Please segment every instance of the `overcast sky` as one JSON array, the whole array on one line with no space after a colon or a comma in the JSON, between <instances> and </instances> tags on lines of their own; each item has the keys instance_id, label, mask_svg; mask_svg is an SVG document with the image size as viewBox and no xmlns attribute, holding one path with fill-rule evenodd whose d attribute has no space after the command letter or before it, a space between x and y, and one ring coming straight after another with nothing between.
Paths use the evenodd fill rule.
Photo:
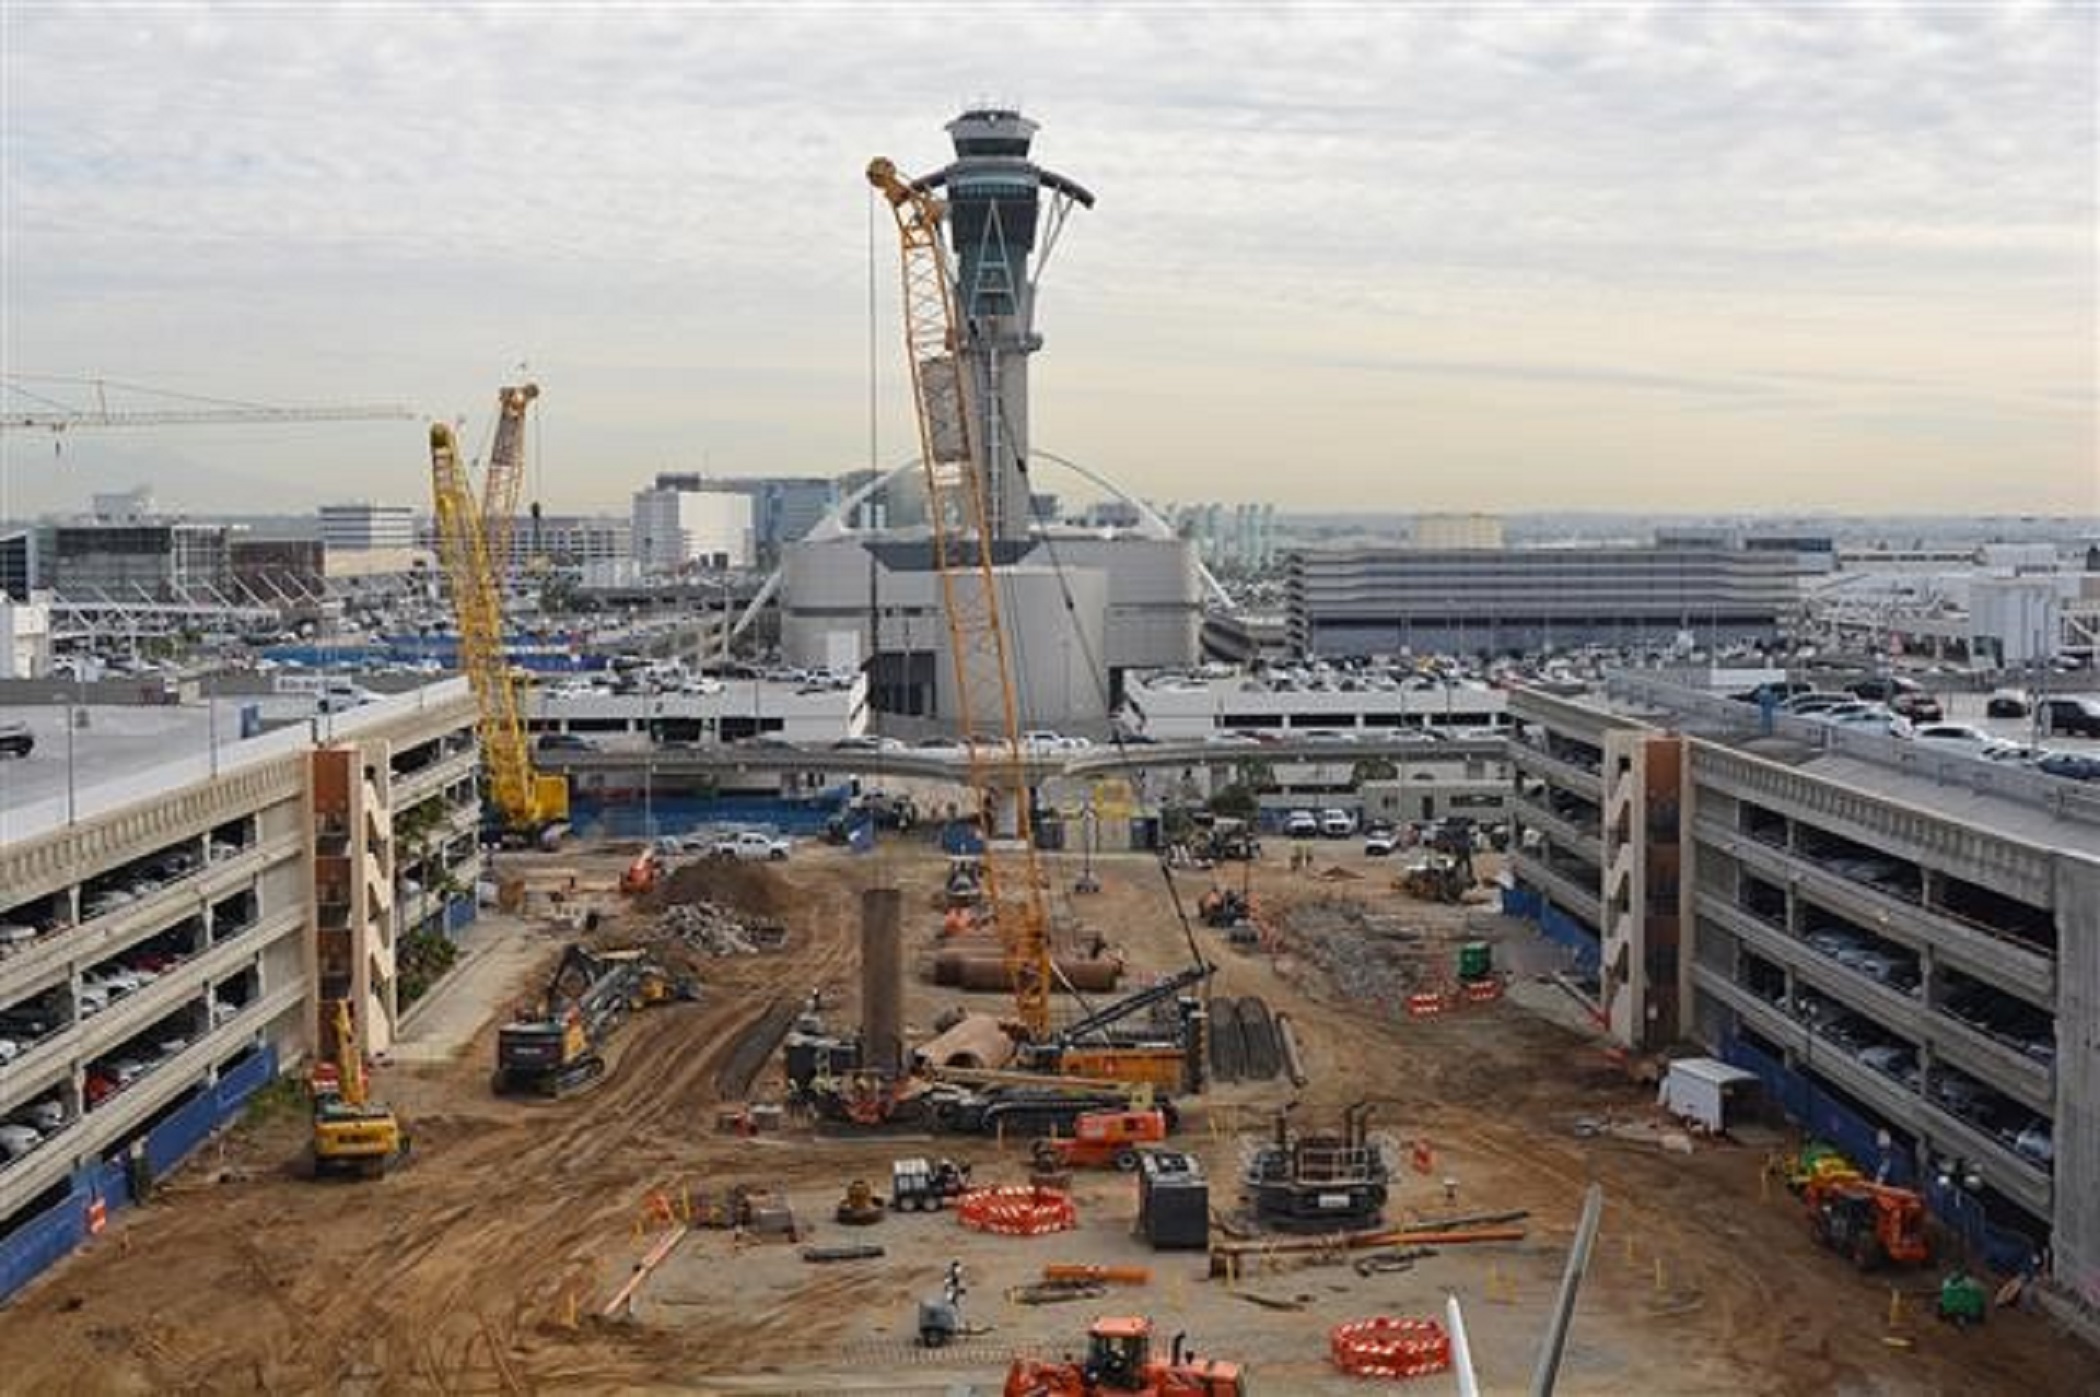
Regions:
<instances>
[{"instance_id":1,"label":"overcast sky","mask_svg":"<svg viewBox=\"0 0 2100 1397\"><path fill-rule=\"evenodd\" d=\"M73 8L0 0L3 369L274 403L396 402L485 430L495 389L523 362L542 386L538 493L550 510L615 509L656 469L835 474L869 460L869 196L861 169L878 152L917 172L950 158L942 125L967 101L1017 102L1042 125L1035 158L1093 188L1042 283L1033 438L1156 501L1275 499L1284 508L2096 513L2095 8L2069 5L1217 6L873 5ZM356 497L425 502L423 429L400 423L180 429L5 438L0 515L76 507L90 490L148 481L171 508L261 511ZM878 458L892 465L911 455L891 233L877 246Z\"/></svg>"}]
</instances>

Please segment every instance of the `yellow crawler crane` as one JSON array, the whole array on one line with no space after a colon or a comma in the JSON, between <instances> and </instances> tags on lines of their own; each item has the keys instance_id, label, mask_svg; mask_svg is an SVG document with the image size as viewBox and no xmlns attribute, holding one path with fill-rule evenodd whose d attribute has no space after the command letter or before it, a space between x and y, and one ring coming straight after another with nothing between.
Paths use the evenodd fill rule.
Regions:
<instances>
[{"instance_id":1,"label":"yellow crawler crane","mask_svg":"<svg viewBox=\"0 0 2100 1397\"><path fill-rule=\"evenodd\" d=\"M1009 642L1002 623L984 470L973 431L961 315L941 231L944 201L903 179L891 161L877 157L866 174L892 210L900 238L906 340L916 408L936 571L940 579L956 685L958 736L968 756L970 786L977 792L984 843L983 887L1014 987L1017 1018L1029 1036L1041 1038L1049 1032L1052 965L1048 937L1048 915L1034 840Z\"/></svg>"},{"instance_id":2,"label":"yellow crawler crane","mask_svg":"<svg viewBox=\"0 0 2100 1397\"><path fill-rule=\"evenodd\" d=\"M543 837L565 823L568 815L568 788L564 778L535 770L528 750L517 685L505 656L500 576L488 542L489 522L475 499L453 428L441 421L430 428L433 497L440 553L458 625L460 665L469 680L479 707L479 727L489 800L506 831L522 837ZM486 484L491 505L514 507L516 483L522 473L525 412L539 390L530 384L502 389Z\"/></svg>"}]
</instances>

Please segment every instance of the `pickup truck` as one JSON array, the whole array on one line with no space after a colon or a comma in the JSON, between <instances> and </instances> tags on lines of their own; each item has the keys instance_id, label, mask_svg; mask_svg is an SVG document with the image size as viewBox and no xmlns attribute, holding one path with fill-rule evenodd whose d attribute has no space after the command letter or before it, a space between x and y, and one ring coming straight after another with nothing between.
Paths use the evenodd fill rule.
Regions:
<instances>
[{"instance_id":1,"label":"pickup truck","mask_svg":"<svg viewBox=\"0 0 2100 1397\"><path fill-rule=\"evenodd\" d=\"M788 840L760 831L743 831L716 840L710 851L713 857L751 861L780 861L788 859L791 847Z\"/></svg>"}]
</instances>

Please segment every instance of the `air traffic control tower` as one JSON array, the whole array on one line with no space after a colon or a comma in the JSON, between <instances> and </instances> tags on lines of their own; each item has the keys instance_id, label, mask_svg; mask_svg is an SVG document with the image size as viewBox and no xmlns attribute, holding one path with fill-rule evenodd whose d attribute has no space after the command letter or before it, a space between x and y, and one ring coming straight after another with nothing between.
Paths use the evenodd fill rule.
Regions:
<instances>
[{"instance_id":1,"label":"air traffic control tower","mask_svg":"<svg viewBox=\"0 0 2100 1397\"><path fill-rule=\"evenodd\" d=\"M1030 521L1028 485L1021 466L1029 454L1029 357L1043 344L1033 325L1036 286L1073 204L1091 208L1095 197L1078 183L1029 161L1036 124L1013 109L971 108L946 125L957 156L952 164L917 181L920 188L942 190L949 205L950 237L975 391L972 399L981 413L978 429L990 487L987 502L993 536L1002 539L1026 539Z\"/></svg>"}]
</instances>

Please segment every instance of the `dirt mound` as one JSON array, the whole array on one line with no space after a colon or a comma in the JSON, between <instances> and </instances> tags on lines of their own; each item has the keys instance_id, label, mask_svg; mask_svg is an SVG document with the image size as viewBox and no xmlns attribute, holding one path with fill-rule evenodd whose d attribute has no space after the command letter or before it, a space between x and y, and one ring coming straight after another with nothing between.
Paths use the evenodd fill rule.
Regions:
<instances>
[{"instance_id":1,"label":"dirt mound","mask_svg":"<svg viewBox=\"0 0 2100 1397\"><path fill-rule=\"evenodd\" d=\"M776 916L787 910L790 892L781 876L769 865L719 858L707 858L674 869L642 903L647 911L661 911L672 906L711 902L743 913L766 917Z\"/></svg>"}]
</instances>

